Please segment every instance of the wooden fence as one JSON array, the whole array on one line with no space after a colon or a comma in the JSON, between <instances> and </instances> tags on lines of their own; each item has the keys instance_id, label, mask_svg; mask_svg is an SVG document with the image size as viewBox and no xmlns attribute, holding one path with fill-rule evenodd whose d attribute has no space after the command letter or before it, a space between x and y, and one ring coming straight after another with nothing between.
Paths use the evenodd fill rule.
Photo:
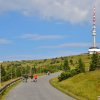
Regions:
<instances>
[{"instance_id":1,"label":"wooden fence","mask_svg":"<svg viewBox=\"0 0 100 100\"><path fill-rule=\"evenodd\" d=\"M23 78L20 78L16 79L9 83L0 88L0 98L2 96L4 92L8 87L12 85L18 81L22 79Z\"/></svg>"}]
</instances>

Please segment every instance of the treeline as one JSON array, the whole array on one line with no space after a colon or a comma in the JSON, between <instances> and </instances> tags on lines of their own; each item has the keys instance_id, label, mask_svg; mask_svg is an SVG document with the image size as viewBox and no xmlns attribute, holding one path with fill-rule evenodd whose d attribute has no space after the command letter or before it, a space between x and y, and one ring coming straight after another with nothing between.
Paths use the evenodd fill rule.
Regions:
<instances>
[{"instance_id":1,"label":"treeline","mask_svg":"<svg viewBox=\"0 0 100 100\"><path fill-rule=\"evenodd\" d=\"M30 69L30 67L29 66L23 67L20 66L22 65L12 64L14 63L10 64L9 65L5 67L5 65L4 67L2 63L0 67L1 67L1 80L2 82L6 81L10 79L16 78L22 76L24 74L28 74Z\"/></svg>"},{"instance_id":2,"label":"treeline","mask_svg":"<svg viewBox=\"0 0 100 100\"><path fill-rule=\"evenodd\" d=\"M3 82L8 80L11 79L15 78L20 77L26 74L29 75L33 75L35 73L45 73L49 71L53 73L54 72L61 70L63 70L63 73L61 77L59 76L59 79L63 80L62 79L66 79L66 77L73 76L81 72L84 72L85 68L84 70L85 66L85 62L89 62L91 58L90 57L92 56L88 55L79 55L75 56L62 57L58 58L46 59L40 60L36 60L24 61L26 60L21 61L5 62L1 63L0 68L1 66L1 81ZM92 62L98 63L94 61L96 60L92 61L90 65L92 66ZM94 69L96 68L93 68L93 69L90 67L92 71ZM62 77L63 75L65 77L63 78ZM100 64L96 65L99 66ZM78 59L81 58L83 59ZM97 58L99 58L98 56Z\"/></svg>"},{"instance_id":3,"label":"treeline","mask_svg":"<svg viewBox=\"0 0 100 100\"><path fill-rule=\"evenodd\" d=\"M63 73L62 71L61 75L58 76L59 81L61 81L73 76L80 73L85 73L86 72L85 68L85 64L82 60L81 58L80 58L77 63L77 66L73 69L70 68L69 64L68 59L65 59L63 66ZM100 69L100 55L96 53L94 53L91 58L90 62L89 71L93 71L97 69Z\"/></svg>"},{"instance_id":4,"label":"treeline","mask_svg":"<svg viewBox=\"0 0 100 100\"><path fill-rule=\"evenodd\" d=\"M1 80L2 82L15 78L20 77L24 75L29 75L29 76L34 74L37 73L45 73L49 71L52 73L62 69L61 66L51 65L47 65L37 66L39 65L35 63L32 65L26 65L22 66L21 63L15 62L17 63L13 63L13 62L9 64L6 65L8 66L6 66L3 64L0 65L1 71Z\"/></svg>"}]
</instances>

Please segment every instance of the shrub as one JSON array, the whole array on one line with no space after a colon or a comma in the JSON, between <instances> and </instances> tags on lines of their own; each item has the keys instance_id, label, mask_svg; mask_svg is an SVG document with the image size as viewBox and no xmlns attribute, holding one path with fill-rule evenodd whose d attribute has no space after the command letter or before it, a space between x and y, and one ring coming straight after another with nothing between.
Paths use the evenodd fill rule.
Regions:
<instances>
[{"instance_id":1,"label":"shrub","mask_svg":"<svg viewBox=\"0 0 100 100\"><path fill-rule=\"evenodd\" d=\"M99 58L98 54L94 53L91 58L90 67L90 69L88 70L92 71L96 70L97 67L98 69Z\"/></svg>"},{"instance_id":2,"label":"shrub","mask_svg":"<svg viewBox=\"0 0 100 100\"><path fill-rule=\"evenodd\" d=\"M70 73L71 77L77 74L78 74L76 69L72 69L71 71L70 69Z\"/></svg>"},{"instance_id":3,"label":"shrub","mask_svg":"<svg viewBox=\"0 0 100 100\"><path fill-rule=\"evenodd\" d=\"M61 81L66 79L66 72L62 72L61 75L58 76L59 81Z\"/></svg>"},{"instance_id":4,"label":"shrub","mask_svg":"<svg viewBox=\"0 0 100 100\"><path fill-rule=\"evenodd\" d=\"M76 69L78 74L79 73L85 72L85 65L83 61L81 60L83 59L79 59L78 61L78 65Z\"/></svg>"},{"instance_id":5,"label":"shrub","mask_svg":"<svg viewBox=\"0 0 100 100\"><path fill-rule=\"evenodd\" d=\"M77 70L75 69L70 70L65 72L62 72L61 75L58 76L58 80L61 81L73 76L77 74Z\"/></svg>"},{"instance_id":6,"label":"shrub","mask_svg":"<svg viewBox=\"0 0 100 100\"><path fill-rule=\"evenodd\" d=\"M66 71L70 70L68 59L65 59L64 62L63 66L63 70Z\"/></svg>"}]
</instances>

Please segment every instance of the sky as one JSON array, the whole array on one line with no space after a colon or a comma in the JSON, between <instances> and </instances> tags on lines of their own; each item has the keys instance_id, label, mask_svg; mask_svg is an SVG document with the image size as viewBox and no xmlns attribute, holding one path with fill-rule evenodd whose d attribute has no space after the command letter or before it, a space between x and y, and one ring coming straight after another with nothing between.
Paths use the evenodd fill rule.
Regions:
<instances>
[{"instance_id":1,"label":"sky","mask_svg":"<svg viewBox=\"0 0 100 100\"><path fill-rule=\"evenodd\" d=\"M58 57L64 56L75 55L88 52L88 48L92 46L93 37L92 36L92 23L93 7L95 4L96 10L96 22L97 32L96 41L98 48L100 45L100 16L99 10L100 8L100 0L81 0L83 1L77 0L0 0L0 61L24 60L44 59Z\"/></svg>"}]
</instances>

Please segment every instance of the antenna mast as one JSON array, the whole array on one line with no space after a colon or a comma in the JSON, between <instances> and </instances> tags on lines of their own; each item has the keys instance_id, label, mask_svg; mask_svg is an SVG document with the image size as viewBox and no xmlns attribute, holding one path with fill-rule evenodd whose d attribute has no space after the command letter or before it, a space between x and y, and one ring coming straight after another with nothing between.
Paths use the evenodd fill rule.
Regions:
<instances>
[{"instance_id":1,"label":"antenna mast","mask_svg":"<svg viewBox=\"0 0 100 100\"><path fill-rule=\"evenodd\" d=\"M96 48L96 9L94 5L93 12L93 29L92 33L93 39L93 48Z\"/></svg>"}]
</instances>

